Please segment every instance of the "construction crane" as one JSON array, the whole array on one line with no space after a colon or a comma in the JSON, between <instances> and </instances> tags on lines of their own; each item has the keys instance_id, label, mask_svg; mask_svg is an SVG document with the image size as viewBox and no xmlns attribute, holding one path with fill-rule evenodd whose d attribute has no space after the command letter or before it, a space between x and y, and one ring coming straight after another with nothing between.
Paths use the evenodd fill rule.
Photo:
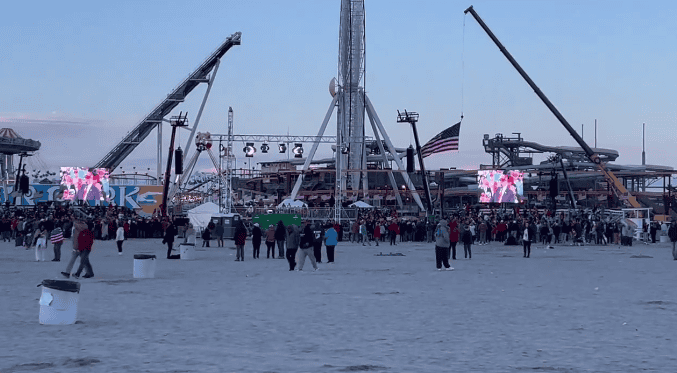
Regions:
<instances>
[{"instance_id":1,"label":"construction crane","mask_svg":"<svg viewBox=\"0 0 677 373\"><path fill-rule=\"evenodd\" d=\"M218 69L221 58L232 46L241 45L241 32L236 32L226 39L222 45L217 49L189 76L181 83L119 143L102 159L96 164L95 168L107 168L111 172L120 165L125 158L158 126L167 121L165 117L175 108L201 83L207 83L208 87L184 151L184 155L188 152L203 109Z\"/></svg>"},{"instance_id":2,"label":"construction crane","mask_svg":"<svg viewBox=\"0 0 677 373\"><path fill-rule=\"evenodd\" d=\"M634 196L631 195L620 180L607 168L605 163L601 160L600 155L595 152L581 137L573 128L521 67L474 10L472 5L464 11L465 15L469 12L475 19L513 66L519 73L570 134L583 149L590 160L601 171L614 193L619 199L634 208L640 208L641 206Z\"/></svg>"}]
</instances>

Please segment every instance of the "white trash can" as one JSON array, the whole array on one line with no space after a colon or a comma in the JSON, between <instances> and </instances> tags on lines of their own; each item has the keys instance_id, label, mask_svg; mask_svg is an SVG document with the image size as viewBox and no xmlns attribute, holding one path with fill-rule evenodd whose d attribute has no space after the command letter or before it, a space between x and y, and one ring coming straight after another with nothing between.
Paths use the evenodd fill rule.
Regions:
<instances>
[{"instance_id":1,"label":"white trash can","mask_svg":"<svg viewBox=\"0 0 677 373\"><path fill-rule=\"evenodd\" d=\"M194 260L195 258L195 244L187 243L183 243L179 245L180 255L180 259L183 260Z\"/></svg>"},{"instance_id":2,"label":"white trash can","mask_svg":"<svg viewBox=\"0 0 677 373\"><path fill-rule=\"evenodd\" d=\"M38 286L42 286L42 293L39 302L40 306L39 319L40 324L55 325L67 325L74 324L77 318L77 314L80 286L80 282L64 280L45 280Z\"/></svg>"},{"instance_id":3,"label":"white trash can","mask_svg":"<svg viewBox=\"0 0 677 373\"><path fill-rule=\"evenodd\" d=\"M156 256L149 254L135 254L134 257L133 278L154 278L156 266Z\"/></svg>"}]
</instances>

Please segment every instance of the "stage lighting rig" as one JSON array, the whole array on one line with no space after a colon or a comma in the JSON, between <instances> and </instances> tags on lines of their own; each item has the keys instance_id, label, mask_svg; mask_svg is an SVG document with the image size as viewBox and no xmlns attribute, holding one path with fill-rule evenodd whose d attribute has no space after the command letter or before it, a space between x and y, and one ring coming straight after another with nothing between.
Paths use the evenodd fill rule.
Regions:
<instances>
[{"instance_id":1,"label":"stage lighting rig","mask_svg":"<svg viewBox=\"0 0 677 373\"><path fill-rule=\"evenodd\" d=\"M246 143L246 145L243 149L243 153L244 152L246 157L253 157L256 152L256 148L254 147L254 143Z\"/></svg>"},{"instance_id":2,"label":"stage lighting rig","mask_svg":"<svg viewBox=\"0 0 677 373\"><path fill-rule=\"evenodd\" d=\"M282 143L281 143L278 145L279 149L279 153L286 153L287 149L287 148L286 144Z\"/></svg>"},{"instance_id":3,"label":"stage lighting rig","mask_svg":"<svg viewBox=\"0 0 677 373\"><path fill-rule=\"evenodd\" d=\"M295 158L302 158L303 156L303 151L302 144L300 143L295 143L295 147L292 150L293 153Z\"/></svg>"},{"instance_id":4,"label":"stage lighting rig","mask_svg":"<svg viewBox=\"0 0 677 373\"><path fill-rule=\"evenodd\" d=\"M262 153L268 153L268 152L270 148L268 144L264 143L263 143L260 148Z\"/></svg>"}]
</instances>

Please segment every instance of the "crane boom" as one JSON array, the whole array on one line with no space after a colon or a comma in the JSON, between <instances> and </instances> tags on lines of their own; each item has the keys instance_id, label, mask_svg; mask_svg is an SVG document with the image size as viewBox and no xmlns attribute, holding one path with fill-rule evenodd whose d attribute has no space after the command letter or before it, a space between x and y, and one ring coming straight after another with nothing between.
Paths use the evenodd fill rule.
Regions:
<instances>
[{"instance_id":1,"label":"crane boom","mask_svg":"<svg viewBox=\"0 0 677 373\"><path fill-rule=\"evenodd\" d=\"M497 46L507 59L525 80L543 102L581 147L585 152L588 157L598 168L603 174L605 178L617 197L621 200L625 201L633 207L637 208L641 207L634 196L629 193L623 184L606 166L601 160L599 156L582 138L573 128L539 88L511 55L471 6L464 11L465 14L470 13Z\"/></svg>"}]
</instances>

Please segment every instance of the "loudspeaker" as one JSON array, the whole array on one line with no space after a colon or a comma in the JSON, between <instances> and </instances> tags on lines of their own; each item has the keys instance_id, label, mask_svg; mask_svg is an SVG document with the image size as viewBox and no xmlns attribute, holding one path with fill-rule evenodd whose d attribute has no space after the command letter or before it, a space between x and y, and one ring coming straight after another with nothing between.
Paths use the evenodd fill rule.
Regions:
<instances>
[{"instance_id":1,"label":"loudspeaker","mask_svg":"<svg viewBox=\"0 0 677 373\"><path fill-rule=\"evenodd\" d=\"M407 160L407 172L410 173L415 172L414 150L412 146L411 146L407 148L407 152L406 156Z\"/></svg>"},{"instance_id":2,"label":"loudspeaker","mask_svg":"<svg viewBox=\"0 0 677 373\"><path fill-rule=\"evenodd\" d=\"M554 175L552 179L550 181L550 190L549 188L551 198L555 198L559 193L559 187L558 176Z\"/></svg>"},{"instance_id":3,"label":"loudspeaker","mask_svg":"<svg viewBox=\"0 0 677 373\"><path fill-rule=\"evenodd\" d=\"M24 194L28 194L29 192L29 186L30 182L29 177L24 174L24 175L21 176L19 182L19 190Z\"/></svg>"},{"instance_id":4,"label":"loudspeaker","mask_svg":"<svg viewBox=\"0 0 677 373\"><path fill-rule=\"evenodd\" d=\"M181 148L179 146L179 148L175 150L175 174L179 175L183 173L183 152Z\"/></svg>"}]
</instances>

